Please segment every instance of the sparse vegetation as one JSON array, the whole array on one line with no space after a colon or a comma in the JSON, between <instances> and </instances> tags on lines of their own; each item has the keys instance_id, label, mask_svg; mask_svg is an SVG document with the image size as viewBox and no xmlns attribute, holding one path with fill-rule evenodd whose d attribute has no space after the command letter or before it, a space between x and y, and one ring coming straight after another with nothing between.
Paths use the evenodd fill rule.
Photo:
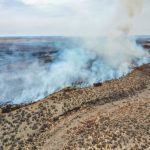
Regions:
<instances>
[{"instance_id":1,"label":"sparse vegetation","mask_svg":"<svg viewBox=\"0 0 150 150\"><path fill-rule=\"evenodd\" d=\"M102 114L97 114L93 119L92 114L98 106L108 103L115 107L116 101L122 100L126 98L131 98L139 93L149 89L150 80L150 76L147 72L150 69L149 64L144 66L142 72L138 69L126 76L118 80L107 81L101 85L86 88L74 89L66 89L49 96L43 100L36 103L29 104L25 106L19 107L12 110L9 105L9 107L0 113L0 150L6 149L13 150L19 149L26 150L26 146L30 149L41 149L45 143L47 138L51 139L60 130L59 126L63 127L67 124L67 131L64 131L68 137L69 141L64 145L64 149L83 148L88 149L93 149L95 146L99 149L105 149L109 148L114 149L122 149L130 145L131 140L133 144L132 149L144 149L149 148L149 139L145 138L150 134L149 131L150 131L148 123L150 118L148 117L150 113L148 109L149 105L141 101L138 106L138 97L135 98L135 105L137 102L137 106L132 105L128 102L124 103L122 108L118 107L118 111L113 113L107 112L107 109L104 109L109 116L106 116ZM91 115L89 114L92 118L88 119L83 122L82 117L93 107L95 108L91 111ZM68 115L68 118L64 121L60 122L65 115L66 119ZM70 122L69 118L75 117L73 116L77 116ZM77 123L74 123L74 119L75 120L80 121ZM65 135L62 135L61 139L63 139ZM145 67L146 73L143 71ZM55 146L57 145L53 140ZM80 126L77 126L78 123L80 124ZM108 144L111 147L107 147ZM84 113L85 109L87 112ZM80 111L81 115L78 114ZM148 97L149 95L145 96Z\"/></svg>"}]
</instances>

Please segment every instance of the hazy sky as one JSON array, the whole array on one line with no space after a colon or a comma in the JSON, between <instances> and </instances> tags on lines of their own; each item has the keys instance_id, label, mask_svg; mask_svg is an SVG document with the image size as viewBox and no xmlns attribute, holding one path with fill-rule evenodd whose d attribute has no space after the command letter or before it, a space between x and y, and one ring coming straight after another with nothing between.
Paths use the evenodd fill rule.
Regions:
<instances>
[{"instance_id":1,"label":"hazy sky","mask_svg":"<svg viewBox=\"0 0 150 150\"><path fill-rule=\"evenodd\" d=\"M117 8L117 4L118 0L0 0L0 36L15 35L79 35L91 31L92 33L98 31L99 35L105 35L105 32L108 31L116 20L113 20L113 13ZM150 34L150 0L145 0L143 10L139 15L133 18L133 24L131 28L131 34ZM120 11L120 17L123 22L122 13Z\"/></svg>"}]
</instances>

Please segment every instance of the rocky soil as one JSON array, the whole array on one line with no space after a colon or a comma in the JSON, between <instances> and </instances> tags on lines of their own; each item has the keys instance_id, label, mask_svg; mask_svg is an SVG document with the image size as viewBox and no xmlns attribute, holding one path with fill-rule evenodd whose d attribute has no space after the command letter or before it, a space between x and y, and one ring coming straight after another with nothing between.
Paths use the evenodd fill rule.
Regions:
<instances>
[{"instance_id":1,"label":"rocky soil","mask_svg":"<svg viewBox=\"0 0 150 150\"><path fill-rule=\"evenodd\" d=\"M36 149L51 150L62 150L60 149L69 150L77 149L75 150L86 149L84 150L104 149L146 149L150 149L150 63L139 68L137 68L132 72L126 76L118 80L107 81L105 83L86 88L67 88L59 92L55 93L44 99L38 102L17 108L8 112L4 112L1 108L0 115L0 150L32 150Z\"/></svg>"}]
</instances>

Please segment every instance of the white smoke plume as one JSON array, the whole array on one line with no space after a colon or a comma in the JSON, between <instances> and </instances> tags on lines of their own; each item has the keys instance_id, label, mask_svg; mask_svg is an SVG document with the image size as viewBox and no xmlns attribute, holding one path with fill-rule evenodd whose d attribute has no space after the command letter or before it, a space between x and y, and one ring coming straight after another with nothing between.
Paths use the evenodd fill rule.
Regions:
<instances>
[{"instance_id":1,"label":"white smoke plume","mask_svg":"<svg viewBox=\"0 0 150 150\"><path fill-rule=\"evenodd\" d=\"M142 11L144 2L144 0L123 0L121 1L123 6L125 6L126 10L128 14L128 16L132 18L133 17Z\"/></svg>"},{"instance_id":2,"label":"white smoke plume","mask_svg":"<svg viewBox=\"0 0 150 150\"><path fill-rule=\"evenodd\" d=\"M141 46L137 46L134 38L129 38L128 35L132 26L132 21L133 17L139 14L142 10L143 0L114 0L116 3L112 7L109 13L105 15L106 10L103 17L103 22L99 21L97 16L100 16L97 14L99 10L95 12L87 12L81 9L74 18L75 19L73 30L74 26L80 32L81 30L82 39L78 40L74 43L81 43L74 45L72 41L68 42L73 46L69 47L66 44L60 45L59 41L56 41L56 48L59 50L58 55L53 62L48 64L42 65L36 60L31 61L30 65L21 70L17 69L17 71L10 72L7 68L5 72L0 72L0 94L1 92L0 101L3 103L9 101L13 103L20 103L39 100L52 93L66 87L75 85L82 86L87 86L91 85L96 82L103 82L107 80L116 79L128 73L133 69L133 65L138 66L149 62L149 55ZM86 7L89 7L90 3L93 11L95 7L97 8L98 1L83 0L84 4L87 2ZM102 37L101 31L105 29L105 27L109 27L106 37ZM16 55L13 55L9 58L6 56L8 60L15 60L20 57ZM107 5L111 1L104 1L103 6ZM96 19L92 17L96 14ZM68 25L72 26L72 23L68 24ZM85 27L84 31L82 29Z\"/></svg>"},{"instance_id":3,"label":"white smoke plume","mask_svg":"<svg viewBox=\"0 0 150 150\"><path fill-rule=\"evenodd\" d=\"M51 63L46 64L42 64L37 60L29 57L30 61L26 64L24 63L20 64L16 63L15 64L16 58L23 60L27 58L24 55L23 58L16 54L15 53L8 58L8 55L4 56L1 62L7 63L7 59L8 60L13 62L12 66L5 68L0 71L0 94L1 92L0 99L0 103L10 102L16 104L34 101L40 100L41 99L56 91L57 91L66 87L79 86L83 87L84 86L88 86L98 82L103 82L107 80L116 79L120 78L121 76L125 75L130 72L132 68L131 64L138 66L149 62L149 58L145 56L146 52L141 48L134 49L135 53L127 51L126 52L118 51L115 57L116 53L110 51L112 47L111 44L109 49L105 48L105 43L107 43L107 39L101 39L101 47L99 47L103 53L99 54L95 53L95 51L87 50L89 49L82 46L75 46L71 48L67 48L65 44L60 46L58 41L57 50L59 47L59 50L55 60ZM118 46L122 46L122 45L119 40L120 45ZM128 61L126 60L128 56Z\"/></svg>"},{"instance_id":4,"label":"white smoke plume","mask_svg":"<svg viewBox=\"0 0 150 150\"><path fill-rule=\"evenodd\" d=\"M142 12L144 4L144 0L120 0L119 3L119 7L121 8L118 8L117 17L118 20L122 18L121 17L123 17L124 21L121 25L120 23L120 31L121 29L123 33L125 33L129 34L129 33L132 27L133 19L136 15L138 15ZM118 15L120 15L120 17L119 17Z\"/></svg>"},{"instance_id":5,"label":"white smoke plume","mask_svg":"<svg viewBox=\"0 0 150 150\"><path fill-rule=\"evenodd\" d=\"M136 45L135 40L129 38L129 34L131 29L132 29L132 22L133 18L141 12L144 4L144 0L117 0L118 4L115 11L114 12L111 17L114 19L112 23L112 29L110 24L110 31L106 34L107 40L102 44L98 39L96 34L95 33L96 37L92 38L91 37L85 38L85 45L93 50L99 55L100 55L104 56L107 61L112 67L125 69L124 67L125 65L127 70L132 64L133 59L137 57L143 56L144 57L146 55L144 51L139 47Z\"/></svg>"}]
</instances>

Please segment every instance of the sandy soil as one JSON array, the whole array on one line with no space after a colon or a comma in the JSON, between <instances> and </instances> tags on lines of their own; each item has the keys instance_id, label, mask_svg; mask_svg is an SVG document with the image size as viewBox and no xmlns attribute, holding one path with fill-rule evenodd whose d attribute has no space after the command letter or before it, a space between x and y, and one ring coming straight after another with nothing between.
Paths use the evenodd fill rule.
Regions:
<instances>
[{"instance_id":1,"label":"sandy soil","mask_svg":"<svg viewBox=\"0 0 150 150\"><path fill-rule=\"evenodd\" d=\"M64 124L62 126L58 127L56 132L43 147L43 150L54 149L66 149L77 149L75 150L83 149L87 150L88 149L129 149L149 149L150 143L150 136L149 138L150 132L150 102L149 104L150 96L150 91L147 90L131 98L127 98L120 102L115 102L112 104L106 104L102 106L95 106L91 108L87 109L83 109L80 113L74 113L71 117L65 118Z\"/></svg>"}]
</instances>

